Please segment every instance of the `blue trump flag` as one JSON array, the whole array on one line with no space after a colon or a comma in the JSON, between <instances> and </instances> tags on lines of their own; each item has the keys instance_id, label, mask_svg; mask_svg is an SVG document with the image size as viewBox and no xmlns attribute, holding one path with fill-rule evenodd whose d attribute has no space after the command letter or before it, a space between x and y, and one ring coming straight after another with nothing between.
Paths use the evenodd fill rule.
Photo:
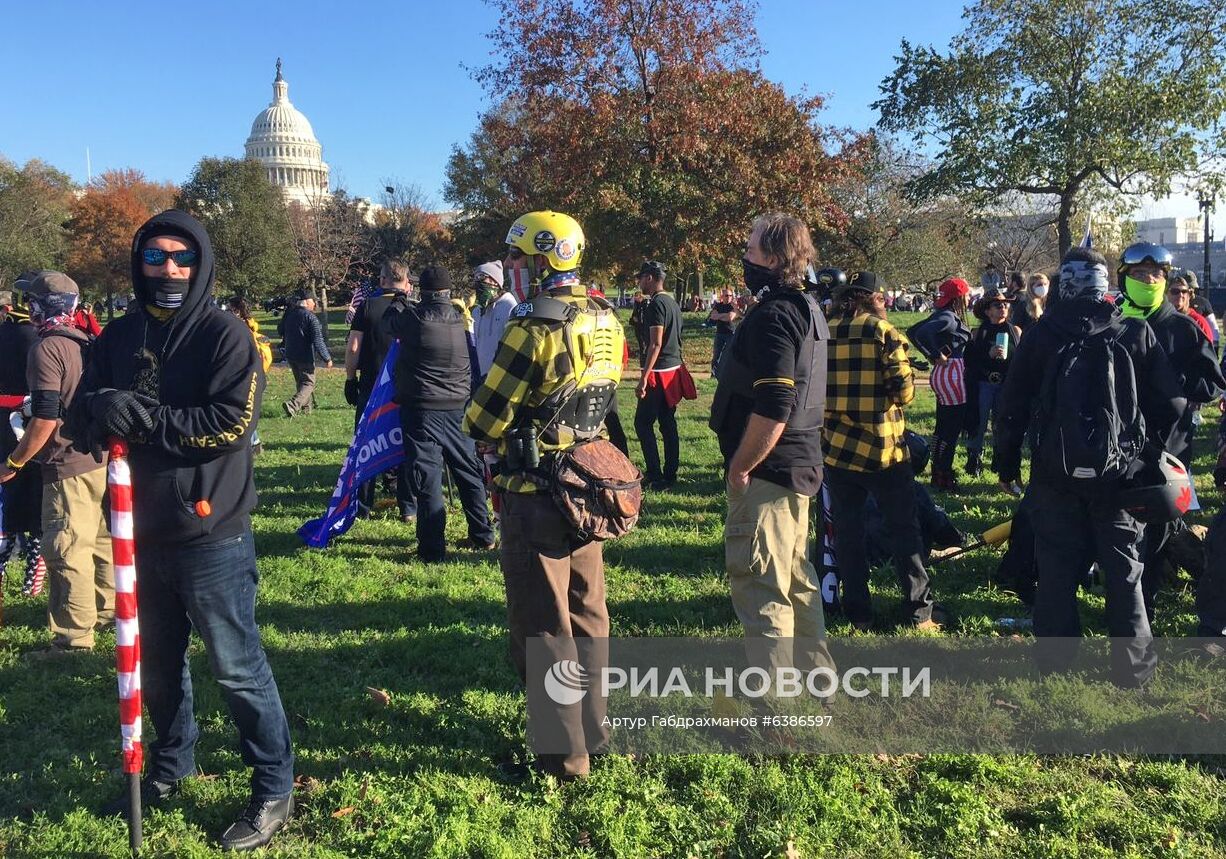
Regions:
<instances>
[{"instance_id":1,"label":"blue trump flag","mask_svg":"<svg viewBox=\"0 0 1226 859\"><path fill-rule=\"evenodd\" d=\"M401 464L405 457L399 406L393 400L395 388L392 372L400 346L399 341L393 341L370 397L365 407L324 516L307 522L297 532L311 548L325 548L332 538L347 532L356 519L358 488L364 483Z\"/></svg>"}]
</instances>

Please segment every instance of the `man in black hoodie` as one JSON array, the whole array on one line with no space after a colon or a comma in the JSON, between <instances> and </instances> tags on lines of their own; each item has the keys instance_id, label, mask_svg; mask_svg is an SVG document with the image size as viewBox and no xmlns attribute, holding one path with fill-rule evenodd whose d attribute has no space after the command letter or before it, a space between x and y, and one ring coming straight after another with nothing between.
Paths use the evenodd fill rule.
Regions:
<instances>
[{"instance_id":1,"label":"man in black hoodie","mask_svg":"<svg viewBox=\"0 0 1226 859\"><path fill-rule=\"evenodd\" d=\"M396 402L400 405L406 461L416 499L418 555L426 563L446 560L445 528L446 514L442 485L444 461L455 481L468 526L467 547L491 551L497 543L489 520L482 462L478 458L473 442L462 430L462 420L471 390L471 367L464 316L451 299L449 273L441 266L429 266L420 274L420 301L397 313L388 309L381 321L401 343L396 371Z\"/></svg>"},{"instance_id":2,"label":"man in black hoodie","mask_svg":"<svg viewBox=\"0 0 1226 859\"><path fill-rule=\"evenodd\" d=\"M1022 338L999 400L994 466L1003 484L1020 479L1021 448L1033 415L1038 409L1040 432L1027 493L1031 502L1039 578L1033 611L1035 636L1045 639L1081 636L1076 587L1095 561L1105 577L1107 630L1112 639L1111 665L1113 681L1122 686L1144 686L1157 664L1141 591L1141 524L1117 501L1121 481L1102 478L1075 479L1064 474L1046 446L1058 443L1045 431L1047 416L1058 418L1054 379L1071 344L1114 340L1128 355L1116 360L1131 360L1147 441L1164 447L1186 404L1170 365L1152 330L1143 321L1125 317L1105 298L1109 281L1105 258L1094 250L1074 247L1062 261L1059 284L1060 298ZM1044 642L1037 652L1041 670L1052 671L1067 668L1073 649Z\"/></svg>"},{"instance_id":3,"label":"man in black hoodie","mask_svg":"<svg viewBox=\"0 0 1226 859\"><path fill-rule=\"evenodd\" d=\"M142 656L140 683L157 738L150 744L142 797L147 806L167 800L195 770L194 747L199 734L192 712L193 692L187 658L190 631L198 631L237 729L243 761L252 768L250 804L220 838L224 849L247 850L267 844L292 813L293 761L288 724L254 618L257 579L256 560L249 515L256 502L250 443L260 409L264 380L261 360L248 328L238 317L211 306L215 258L204 226L185 212L167 211L153 217L137 233L132 244L132 275L139 309L110 323L92 347L88 366L69 421L96 444L109 437L125 438L130 445ZM113 814L126 808L126 798L108 808Z\"/></svg>"},{"instance_id":4,"label":"man in black hoodie","mask_svg":"<svg viewBox=\"0 0 1226 859\"><path fill-rule=\"evenodd\" d=\"M1226 383L1211 342L1190 316L1180 312L1167 299L1167 283L1173 258L1165 247L1149 243L1137 243L1124 250L1117 271L1123 296L1120 305L1124 316L1144 319L1153 331L1158 344L1170 362L1188 402L1166 449L1188 468L1193 460L1192 442L1195 430L1194 419L1201 406L1218 398L1226 388ZM1165 548L1172 537L1184 529L1182 519L1169 522L1146 525L1142 553L1145 569L1142 579L1142 589L1150 622L1154 621L1156 596L1165 575Z\"/></svg>"}]
</instances>

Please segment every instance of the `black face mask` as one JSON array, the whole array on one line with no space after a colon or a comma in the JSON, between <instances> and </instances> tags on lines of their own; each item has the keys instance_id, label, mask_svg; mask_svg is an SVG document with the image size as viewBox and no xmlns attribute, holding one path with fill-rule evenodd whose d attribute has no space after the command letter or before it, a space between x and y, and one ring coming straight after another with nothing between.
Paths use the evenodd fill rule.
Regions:
<instances>
[{"instance_id":1,"label":"black face mask","mask_svg":"<svg viewBox=\"0 0 1226 859\"><path fill-rule=\"evenodd\" d=\"M153 292L153 302L155 306L165 309L175 310L181 307L187 294L190 284L190 279L175 278L147 277L146 282Z\"/></svg>"},{"instance_id":2,"label":"black face mask","mask_svg":"<svg viewBox=\"0 0 1226 859\"><path fill-rule=\"evenodd\" d=\"M763 289L776 285L779 280L778 276L769 268L751 262L747 259L743 259L744 282L747 288L756 295Z\"/></svg>"}]
</instances>

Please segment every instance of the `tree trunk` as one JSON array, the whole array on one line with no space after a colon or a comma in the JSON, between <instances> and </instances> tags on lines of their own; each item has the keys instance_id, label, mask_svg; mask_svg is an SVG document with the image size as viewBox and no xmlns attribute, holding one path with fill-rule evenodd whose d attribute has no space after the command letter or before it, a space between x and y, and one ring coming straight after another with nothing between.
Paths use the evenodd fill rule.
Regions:
<instances>
[{"instance_id":1,"label":"tree trunk","mask_svg":"<svg viewBox=\"0 0 1226 859\"><path fill-rule=\"evenodd\" d=\"M320 286L322 317L322 329L325 343L327 343L329 334L327 289L326 286Z\"/></svg>"},{"instance_id":2,"label":"tree trunk","mask_svg":"<svg viewBox=\"0 0 1226 859\"><path fill-rule=\"evenodd\" d=\"M107 320L108 324L114 319L114 291L113 286L107 283L106 294Z\"/></svg>"},{"instance_id":3,"label":"tree trunk","mask_svg":"<svg viewBox=\"0 0 1226 859\"><path fill-rule=\"evenodd\" d=\"M1072 246L1071 218L1075 192L1065 192L1060 198L1057 224L1059 255L1061 260Z\"/></svg>"}]
</instances>

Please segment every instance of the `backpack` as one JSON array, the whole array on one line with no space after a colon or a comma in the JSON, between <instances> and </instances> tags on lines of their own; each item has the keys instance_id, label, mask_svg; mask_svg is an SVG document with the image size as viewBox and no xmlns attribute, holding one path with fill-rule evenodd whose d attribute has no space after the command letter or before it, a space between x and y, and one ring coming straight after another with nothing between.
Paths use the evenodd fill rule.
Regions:
<instances>
[{"instance_id":1,"label":"backpack","mask_svg":"<svg viewBox=\"0 0 1226 859\"><path fill-rule=\"evenodd\" d=\"M1131 356L1119 340L1123 327L1117 326L1103 333L1071 342L1060 348L1045 377L1042 388L1036 460L1048 474L1065 477L1082 485L1093 486L1125 478L1138 460L1145 445L1145 422L1140 410L1134 368Z\"/></svg>"}]
</instances>

